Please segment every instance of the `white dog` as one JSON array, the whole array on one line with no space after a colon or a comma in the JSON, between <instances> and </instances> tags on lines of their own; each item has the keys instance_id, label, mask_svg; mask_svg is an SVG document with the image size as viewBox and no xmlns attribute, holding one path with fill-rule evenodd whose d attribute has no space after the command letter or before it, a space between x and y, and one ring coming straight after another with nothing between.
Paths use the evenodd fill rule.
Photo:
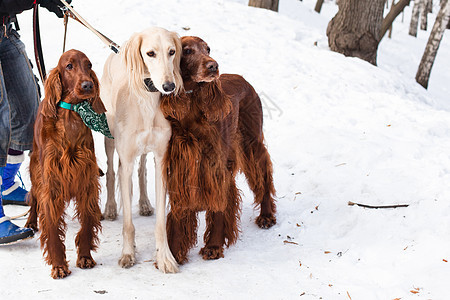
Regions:
<instances>
[{"instance_id":1,"label":"white dog","mask_svg":"<svg viewBox=\"0 0 450 300\"><path fill-rule=\"evenodd\" d=\"M156 27L133 34L120 50L119 54L111 54L105 63L103 75L101 81L101 97L106 107L108 123L115 140L105 138L105 146L107 157L107 187L108 197L104 214L105 219L114 220L117 216L117 206L114 198L115 178L113 163L114 147L119 155L119 188L121 193L123 209L123 251L118 265L127 268L135 264L135 230L132 221L132 174L136 158L141 155L141 164L139 170L140 195L139 206L141 215L151 215L154 211L148 199L146 189L146 153L153 152L155 161L156 201L156 224L155 228L156 250L156 265L163 272L178 272L178 266L168 246L166 228L166 188L163 179L163 160L171 134L171 128L169 123L164 117L159 108L160 93L166 94L177 93L183 88L179 65L181 56L181 44L178 34Z\"/></svg>"}]
</instances>

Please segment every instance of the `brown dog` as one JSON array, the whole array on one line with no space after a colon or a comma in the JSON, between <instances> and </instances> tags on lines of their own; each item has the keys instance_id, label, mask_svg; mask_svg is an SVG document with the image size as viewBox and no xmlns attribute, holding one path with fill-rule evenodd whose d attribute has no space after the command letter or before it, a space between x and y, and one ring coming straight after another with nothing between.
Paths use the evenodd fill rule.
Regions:
<instances>
[{"instance_id":1,"label":"brown dog","mask_svg":"<svg viewBox=\"0 0 450 300\"><path fill-rule=\"evenodd\" d=\"M31 211L26 226L37 230L37 218L39 214L39 223L41 231L40 240L46 256L46 262L52 266L51 274L52 278L63 278L71 274L66 259L64 242L65 238L66 224L64 220L66 206L71 199L75 199L76 209L76 215L82 225L75 241L78 251L77 266L81 268L93 268L96 263L89 252L96 249L98 242L97 234L101 228L100 218L101 214L99 203L99 169L95 157L93 137L91 131L76 112L56 106L61 100L70 104L76 104L88 99L96 113L104 113L105 109L99 97L99 84L90 62L84 53L76 50L71 50L64 53L61 57L57 67L50 72L45 83L45 98L40 105L34 129L34 137L33 150L30 160L30 174L32 185L30 192L30 198Z\"/></svg>"},{"instance_id":2,"label":"brown dog","mask_svg":"<svg viewBox=\"0 0 450 300\"><path fill-rule=\"evenodd\" d=\"M167 227L170 249L179 263L185 262L190 248L196 243L197 211L206 210L207 227L204 237L205 246L200 251L204 259L217 259L223 256L223 245L228 246L236 242L239 231L238 225L241 199L235 181L237 170L243 171L255 196L255 204L261 208L260 216L255 221L260 228L268 228L276 224L274 198L275 190L273 184L271 159L264 144L262 128L263 117L260 99L252 86L239 75L226 74L219 76L218 63L209 56L210 50L206 43L198 37L182 37L183 55L181 61L181 69L186 92L180 96L163 96L161 107L172 126L172 135L165 160L168 172L167 181L171 209L168 215Z\"/></svg>"}]
</instances>

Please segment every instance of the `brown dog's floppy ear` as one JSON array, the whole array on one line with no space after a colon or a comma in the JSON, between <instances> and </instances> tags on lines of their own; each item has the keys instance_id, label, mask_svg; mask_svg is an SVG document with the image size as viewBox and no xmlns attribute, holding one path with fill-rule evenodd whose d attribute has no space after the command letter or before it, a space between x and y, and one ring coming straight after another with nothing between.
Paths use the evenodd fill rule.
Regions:
<instances>
[{"instance_id":1,"label":"brown dog's floppy ear","mask_svg":"<svg viewBox=\"0 0 450 300\"><path fill-rule=\"evenodd\" d=\"M222 89L221 85L219 80L215 80L205 84L205 86L200 89L202 94L201 99L203 100L201 104L201 108L205 115L208 121L213 122L217 121L222 120L231 112L232 106L232 102Z\"/></svg>"},{"instance_id":2,"label":"brown dog's floppy ear","mask_svg":"<svg viewBox=\"0 0 450 300\"><path fill-rule=\"evenodd\" d=\"M58 68L53 68L48 75L44 85L45 94L45 98L42 102L42 107L41 112L45 117L56 118L57 116L56 108L56 104L61 100L62 94L62 88L61 84L60 75Z\"/></svg>"},{"instance_id":3,"label":"brown dog's floppy ear","mask_svg":"<svg viewBox=\"0 0 450 300\"><path fill-rule=\"evenodd\" d=\"M101 114L106 112L106 109L100 98L100 93L99 82L97 77L94 71L91 70L90 73L90 77L92 78L94 85L95 92L95 96L92 98L91 103L92 107L96 113Z\"/></svg>"},{"instance_id":4,"label":"brown dog's floppy ear","mask_svg":"<svg viewBox=\"0 0 450 300\"><path fill-rule=\"evenodd\" d=\"M184 91L180 65L182 53L182 45L181 40L179 36L176 32L171 32L172 36L175 47L176 48L175 55L173 63L173 72L176 88L174 92L172 93L176 94L180 94Z\"/></svg>"}]
</instances>

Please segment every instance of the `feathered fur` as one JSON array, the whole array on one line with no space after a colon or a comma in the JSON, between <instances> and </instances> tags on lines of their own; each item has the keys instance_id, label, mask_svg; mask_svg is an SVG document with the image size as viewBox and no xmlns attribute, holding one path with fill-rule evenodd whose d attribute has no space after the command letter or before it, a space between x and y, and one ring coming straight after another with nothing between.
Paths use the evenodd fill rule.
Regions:
<instances>
[{"instance_id":1,"label":"feathered fur","mask_svg":"<svg viewBox=\"0 0 450 300\"><path fill-rule=\"evenodd\" d=\"M97 78L91 68L91 63L81 51L71 50L64 53L59 60L58 66L49 73L45 85L45 97L40 105L34 129L34 139L30 162L30 174L32 185L29 195L31 210L26 226L38 230L37 218L41 232L40 239L46 262L52 266L51 277L56 278L63 278L71 273L66 260L64 240L65 240L66 224L64 220L66 207L71 199L75 199L76 216L82 227L74 240L78 250L77 266L81 268L92 268L96 264L90 252L96 249L99 242L98 233L101 229L100 219L101 215L99 203L99 169L96 161L93 138L91 131L83 122L77 113L56 106L60 99L73 105L89 99L96 113L102 113L106 111L99 97L99 84ZM87 82L92 83L91 88L86 87Z\"/></svg>"},{"instance_id":2,"label":"feathered fur","mask_svg":"<svg viewBox=\"0 0 450 300\"><path fill-rule=\"evenodd\" d=\"M209 48L205 42L197 37L182 37L183 54L181 64L184 87L187 92L176 96L162 96L161 108L172 127L172 135L164 161L167 172L167 181L170 205L167 227L170 249L179 263L187 261L188 250L196 244L197 212L205 209L207 227L204 236L205 245L200 252L204 259L215 259L223 257L223 246L235 243L238 237L241 198L234 178L239 170L243 171L255 196L255 204L261 207L261 212L256 221L260 228L269 228L276 223L275 213L276 209L273 197L275 193L272 176L272 165L264 141L262 130L262 111L260 99L250 84L238 75L225 74L219 77L218 65L209 55Z\"/></svg>"},{"instance_id":3,"label":"feathered fur","mask_svg":"<svg viewBox=\"0 0 450 300\"><path fill-rule=\"evenodd\" d=\"M107 185L108 197L104 214L105 219L114 220L117 216L117 205L115 199L115 175L113 163L114 150L117 150L119 157L118 179L124 215L123 228L123 252L118 264L123 267L131 267L135 262L135 230L132 221L131 201L132 195L132 174L136 157L141 156L139 171L140 196L139 205L141 215L150 215L154 212L147 196L146 171L146 156L147 152L153 152L155 158L156 204L156 225L155 229L156 247L156 266L163 272L178 272L178 265L170 251L167 241L165 212L166 202L166 187L163 181L162 170L162 162L171 134L171 128L169 123L164 117L159 107L160 94L176 94L184 89L180 72L181 42L177 34L161 28L154 27L132 35L121 49L119 55L112 54L105 63L103 75L101 81L101 95L108 110L107 114L109 126L114 137L114 141L105 138L105 148L107 156ZM159 92L150 92L143 82L148 77Z\"/></svg>"}]
</instances>

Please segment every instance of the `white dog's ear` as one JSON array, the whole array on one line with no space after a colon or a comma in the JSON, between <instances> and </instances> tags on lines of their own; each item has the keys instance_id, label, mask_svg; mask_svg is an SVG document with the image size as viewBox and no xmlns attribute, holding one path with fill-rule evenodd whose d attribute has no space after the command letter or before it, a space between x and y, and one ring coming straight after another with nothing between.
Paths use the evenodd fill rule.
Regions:
<instances>
[{"instance_id":1,"label":"white dog's ear","mask_svg":"<svg viewBox=\"0 0 450 300\"><path fill-rule=\"evenodd\" d=\"M141 54L142 37L141 33L134 33L130 38L121 48L120 52L122 56L124 62L126 66L126 70L130 88L138 94L142 94L146 92L146 87L144 83L144 76L146 72L146 67L143 58Z\"/></svg>"},{"instance_id":2,"label":"white dog's ear","mask_svg":"<svg viewBox=\"0 0 450 300\"><path fill-rule=\"evenodd\" d=\"M173 69L176 88L174 92L175 96L184 90L183 86L183 82L181 73L180 64L182 53L182 45L181 40L178 34L174 32L172 32L172 38L175 45L176 50L174 59L173 63L174 67Z\"/></svg>"}]
</instances>

